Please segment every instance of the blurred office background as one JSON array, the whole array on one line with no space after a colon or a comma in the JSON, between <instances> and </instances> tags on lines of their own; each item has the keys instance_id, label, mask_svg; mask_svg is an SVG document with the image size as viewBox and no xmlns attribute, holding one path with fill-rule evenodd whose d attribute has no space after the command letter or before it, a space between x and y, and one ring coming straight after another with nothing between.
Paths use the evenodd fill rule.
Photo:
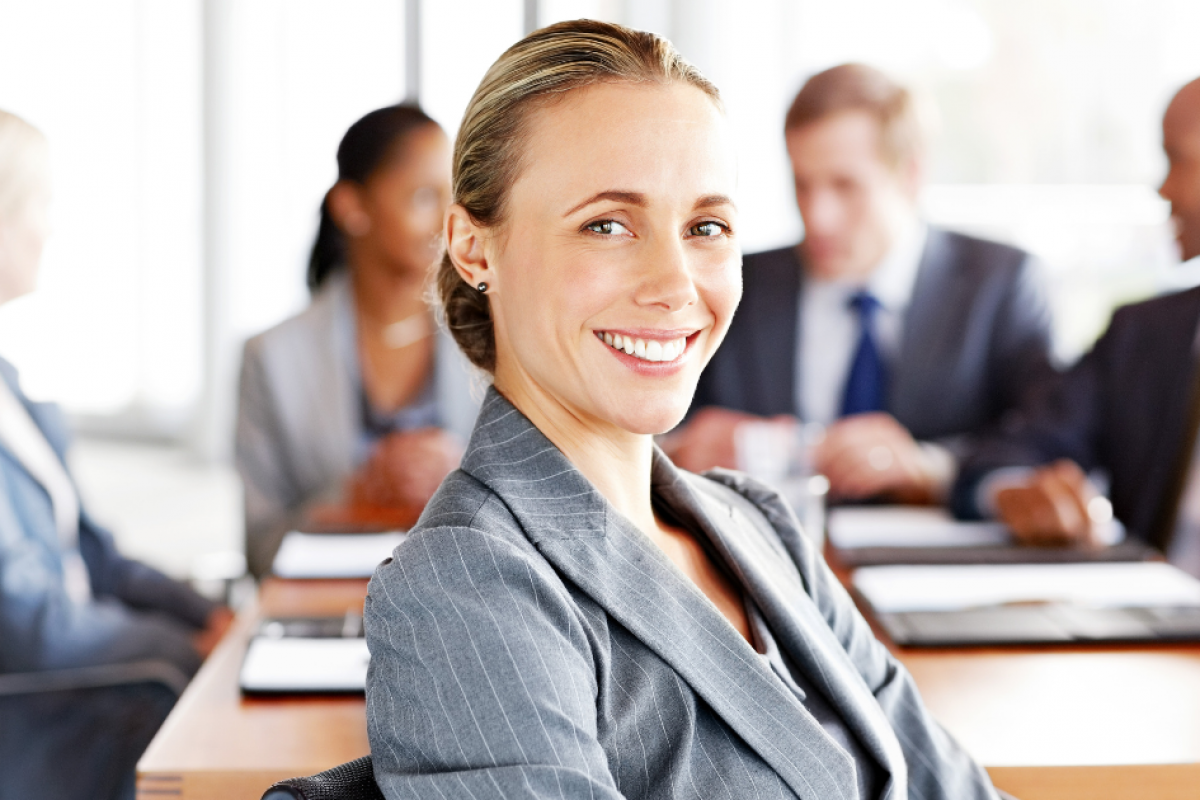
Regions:
<instances>
[{"instance_id":1,"label":"blurred office background","mask_svg":"<svg viewBox=\"0 0 1200 800\"><path fill-rule=\"evenodd\" d=\"M96 514L115 527L124 548L182 576L212 555L241 548L241 496L229 463L237 368L244 339L297 311L308 301L303 276L322 195L335 178L335 148L345 128L367 110L415 97L451 134L485 67L525 31L562 19L591 16L663 33L721 87L739 141L743 245L749 251L787 244L801 235L780 128L788 101L809 74L842 61L861 60L890 71L922 91L935 130L923 204L929 221L1015 243L1042 256L1056 314L1056 349L1064 361L1076 357L1102 329L1113 305L1200 280L1200 266L1179 267L1167 226L1167 207L1154 192L1165 170L1158 125L1167 100L1182 83L1200 74L1200 4L1189 0L646 0L56 0L0 0L0 106L27 118L50 138L55 174L54 232L47 248L38 293L0 308L0 353L17 364L29 395L62 402L80 434L76 468Z\"/></svg>"}]
</instances>

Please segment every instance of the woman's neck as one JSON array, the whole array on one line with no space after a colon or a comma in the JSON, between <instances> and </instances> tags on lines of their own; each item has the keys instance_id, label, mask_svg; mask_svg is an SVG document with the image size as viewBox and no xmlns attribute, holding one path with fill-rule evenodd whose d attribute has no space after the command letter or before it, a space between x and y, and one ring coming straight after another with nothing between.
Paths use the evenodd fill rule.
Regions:
<instances>
[{"instance_id":1,"label":"woman's neck","mask_svg":"<svg viewBox=\"0 0 1200 800\"><path fill-rule=\"evenodd\" d=\"M412 315L424 309L427 305L424 295L425 285L425 274L418 272L391 270L379 265L366 266L351 260L350 274L356 310L361 320L375 327L385 326Z\"/></svg>"},{"instance_id":2,"label":"woman's neck","mask_svg":"<svg viewBox=\"0 0 1200 800\"><path fill-rule=\"evenodd\" d=\"M584 417L525 381L509 380L502 370L497 371L495 387L544 434L591 483L612 506L651 538L656 538L659 530L652 508L650 492L653 445L652 436L632 433L602 421Z\"/></svg>"}]
</instances>

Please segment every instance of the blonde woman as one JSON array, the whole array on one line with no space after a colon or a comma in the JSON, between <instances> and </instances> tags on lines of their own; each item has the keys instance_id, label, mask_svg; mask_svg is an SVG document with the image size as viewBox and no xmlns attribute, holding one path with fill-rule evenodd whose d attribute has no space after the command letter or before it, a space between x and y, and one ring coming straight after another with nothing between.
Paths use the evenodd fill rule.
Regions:
<instances>
[{"instance_id":1,"label":"blonde woman","mask_svg":"<svg viewBox=\"0 0 1200 800\"><path fill-rule=\"evenodd\" d=\"M908 674L878 642L776 494L731 472L701 477L677 470L654 446L652 436L672 428L685 414L701 370L721 342L741 295L735 172L717 90L659 37L597 22L579 21L544 28L515 45L492 66L468 106L455 147L454 202L448 213L439 285L451 331L472 361L495 376L460 468L441 485L412 535L372 579L365 613L369 646L368 721L376 779L388 798L617 797L994 798L989 778L928 715Z\"/></svg>"},{"instance_id":2,"label":"blonde woman","mask_svg":"<svg viewBox=\"0 0 1200 800\"><path fill-rule=\"evenodd\" d=\"M121 557L111 537L84 511L65 459L69 436L60 413L52 404L32 402L21 392L14 367L0 358L0 797L58 800L134 798L134 764L173 705L177 695L230 623L230 612L148 566ZM0 110L0 305L33 290L47 229L49 193L47 145L40 132L16 116Z\"/></svg>"}]
</instances>

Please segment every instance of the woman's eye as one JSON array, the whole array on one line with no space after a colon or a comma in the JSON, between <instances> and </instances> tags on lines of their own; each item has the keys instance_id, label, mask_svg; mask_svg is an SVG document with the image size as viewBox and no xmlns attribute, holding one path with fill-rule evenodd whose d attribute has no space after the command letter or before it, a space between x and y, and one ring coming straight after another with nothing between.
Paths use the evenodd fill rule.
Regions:
<instances>
[{"instance_id":1,"label":"woman's eye","mask_svg":"<svg viewBox=\"0 0 1200 800\"><path fill-rule=\"evenodd\" d=\"M585 229L598 234L608 236L628 233L628 229L619 222L612 220L601 220L587 224Z\"/></svg>"},{"instance_id":2,"label":"woman's eye","mask_svg":"<svg viewBox=\"0 0 1200 800\"><path fill-rule=\"evenodd\" d=\"M692 226L688 230L688 235L696 237L713 237L722 235L728 231L728 228L723 224L713 221L705 221Z\"/></svg>"}]
</instances>

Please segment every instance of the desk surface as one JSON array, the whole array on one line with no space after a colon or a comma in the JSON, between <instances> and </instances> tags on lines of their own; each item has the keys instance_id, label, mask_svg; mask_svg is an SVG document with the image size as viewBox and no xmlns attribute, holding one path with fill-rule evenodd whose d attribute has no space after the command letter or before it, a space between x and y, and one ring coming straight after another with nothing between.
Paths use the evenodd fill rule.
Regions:
<instances>
[{"instance_id":1,"label":"desk surface","mask_svg":"<svg viewBox=\"0 0 1200 800\"><path fill-rule=\"evenodd\" d=\"M934 714L990 772L998 786L1025 800L1140 798L1196 798L1200 784L1200 646L1077 646L1036 649L897 650ZM227 637L194 680L139 763L138 799L172 797L257 800L273 780L317 772L368 753L362 698L241 698L236 679L248 635L259 616L274 614L336 614L361 606L366 584L362 581L270 581L263 585L257 605L243 612Z\"/></svg>"},{"instance_id":2,"label":"desk surface","mask_svg":"<svg viewBox=\"0 0 1200 800\"><path fill-rule=\"evenodd\" d=\"M195 677L138 764L137 800L157 800L178 797L220 800L257 800L274 780L314 773L367 754L364 703L361 697L243 698L238 688L238 675L246 643L257 621L264 616L341 614L352 608L361 612L367 584L365 580L323 581L268 580L262 585L257 602L240 612L235 624Z\"/></svg>"}]
</instances>

